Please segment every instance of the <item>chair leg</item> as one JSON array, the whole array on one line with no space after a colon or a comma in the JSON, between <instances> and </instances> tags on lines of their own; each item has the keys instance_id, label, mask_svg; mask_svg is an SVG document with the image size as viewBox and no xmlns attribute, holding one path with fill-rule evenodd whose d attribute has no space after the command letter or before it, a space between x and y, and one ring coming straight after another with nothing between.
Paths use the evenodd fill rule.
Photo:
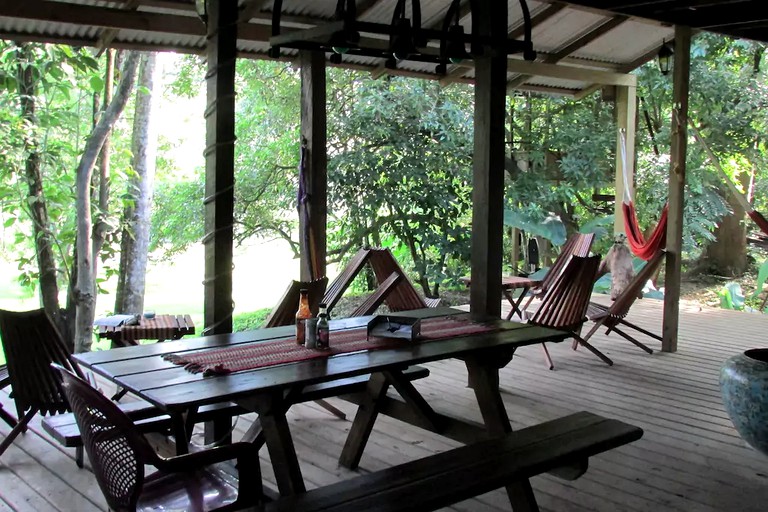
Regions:
<instances>
[{"instance_id":1,"label":"chair leg","mask_svg":"<svg viewBox=\"0 0 768 512\"><path fill-rule=\"evenodd\" d=\"M18 422L11 414L2 407L2 404L0 404L0 418L8 424L12 428L16 426Z\"/></svg>"},{"instance_id":2,"label":"chair leg","mask_svg":"<svg viewBox=\"0 0 768 512\"><path fill-rule=\"evenodd\" d=\"M543 341L541 345L542 346L549 369L550 370L554 370L554 365L548 350L545 343Z\"/></svg>"},{"instance_id":3,"label":"chair leg","mask_svg":"<svg viewBox=\"0 0 768 512\"><path fill-rule=\"evenodd\" d=\"M632 343L640 348L649 354L653 354L653 350L648 347L631 336L615 327L614 326L614 331L621 336Z\"/></svg>"},{"instance_id":4,"label":"chair leg","mask_svg":"<svg viewBox=\"0 0 768 512\"><path fill-rule=\"evenodd\" d=\"M315 404L316 403L337 417L342 420L346 419L346 414L325 400L323 399L315 400Z\"/></svg>"},{"instance_id":5,"label":"chair leg","mask_svg":"<svg viewBox=\"0 0 768 512\"><path fill-rule=\"evenodd\" d=\"M75 461L78 468L82 469L84 466L84 450L83 446L78 446L75 450Z\"/></svg>"},{"instance_id":6,"label":"chair leg","mask_svg":"<svg viewBox=\"0 0 768 512\"><path fill-rule=\"evenodd\" d=\"M21 433L26 430L26 427L30 420L38 413L38 409L32 408L28 413L21 418L16 426L12 428L11 432L7 436L0 445L0 456L8 448L17 436Z\"/></svg>"},{"instance_id":7,"label":"chair leg","mask_svg":"<svg viewBox=\"0 0 768 512\"><path fill-rule=\"evenodd\" d=\"M660 336L632 323L622 319L620 322L621 323L638 331L644 334L661 342L663 341L663 338Z\"/></svg>"},{"instance_id":8,"label":"chair leg","mask_svg":"<svg viewBox=\"0 0 768 512\"><path fill-rule=\"evenodd\" d=\"M604 354L589 343L580 337L575 338L578 342L578 343L586 348L598 357L603 361L610 366L613 366L613 361Z\"/></svg>"}]
</instances>

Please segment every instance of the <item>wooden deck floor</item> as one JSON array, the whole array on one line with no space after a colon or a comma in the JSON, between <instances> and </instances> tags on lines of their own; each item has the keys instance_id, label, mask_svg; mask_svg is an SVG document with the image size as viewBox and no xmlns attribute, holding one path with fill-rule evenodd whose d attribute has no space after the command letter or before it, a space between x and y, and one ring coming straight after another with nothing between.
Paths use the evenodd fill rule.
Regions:
<instances>
[{"instance_id":1,"label":"wooden deck floor","mask_svg":"<svg viewBox=\"0 0 768 512\"><path fill-rule=\"evenodd\" d=\"M592 459L586 476L568 483L546 475L531 480L542 511L765 511L768 503L768 458L742 443L722 407L718 386L718 369L725 359L748 348L763 346L768 324L766 316L684 305L681 310L679 352L672 354L657 352L650 356L617 336L595 336L594 343L616 361L611 368L584 350L573 352L568 342L550 347L557 370L547 371L540 346L527 347L500 373L504 399L515 429L585 409L644 427L642 440ZM77 470L71 452L48 440L37 425L18 440L0 459L0 511L80 511L107 510L90 470ZM349 478L357 473L338 467L336 461L351 421L337 419L313 403L293 407L289 416L304 476L309 488ZM384 417L379 420L361 464L360 472L373 471L449 448L455 444L440 437ZM465 386L467 373L460 362L448 361L429 365L432 375L416 384L435 407L479 421L472 392ZM636 302L630 319L658 333L661 327L661 302L648 299ZM504 492L498 491L456 505L450 510L471 511L510 510ZM333 398L332 402L351 416L355 409L344 401ZM243 432L251 422L247 416L237 420L236 432ZM0 393L0 402L14 410L6 393ZM266 481L273 481L268 464L264 463ZM0 421L0 435L7 435L9 428Z\"/></svg>"}]
</instances>

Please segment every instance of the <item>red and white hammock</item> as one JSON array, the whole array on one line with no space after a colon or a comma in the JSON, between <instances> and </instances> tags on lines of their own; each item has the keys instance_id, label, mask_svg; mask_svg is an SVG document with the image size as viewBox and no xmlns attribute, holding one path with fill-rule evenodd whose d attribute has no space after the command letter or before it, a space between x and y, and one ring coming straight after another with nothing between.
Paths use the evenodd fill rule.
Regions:
<instances>
[{"instance_id":1,"label":"red and white hammock","mask_svg":"<svg viewBox=\"0 0 768 512\"><path fill-rule=\"evenodd\" d=\"M665 248L666 241L668 210L668 203L664 206L657 225L647 240L639 226L634 204L632 198L631 182L628 178L627 169L626 144L625 134L623 129L620 133L620 143L624 184L624 193L622 206L626 236L631 250L635 255L644 260L648 261L661 249Z\"/></svg>"}]
</instances>

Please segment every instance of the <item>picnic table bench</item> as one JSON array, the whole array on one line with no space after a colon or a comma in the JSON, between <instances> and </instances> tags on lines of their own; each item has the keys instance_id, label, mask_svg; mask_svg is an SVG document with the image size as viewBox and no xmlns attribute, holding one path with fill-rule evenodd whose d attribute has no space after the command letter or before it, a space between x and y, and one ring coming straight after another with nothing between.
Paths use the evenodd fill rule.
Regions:
<instances>
[{"instance_id":1,"label":"picnic table bench","mask_svg":"<svg viewBox=\"0 0 768 512\"><path fill-rule=\"evenodd\" d=\"M164 314L157 315L152 318L139 317L138 324L134 325L120 325L116 326L100 325L98 331L99 338L106 338L112 340L112 348L137 345L139 340L146 339L155 339L161 342L165 340L176 340L188 335L195 333L195 327L190 315L174 315Z\"/></svg>"},{"instance_id":2,"label":"picnic table bench","mask_svg":"<svg viewBox=\"0 0 768 512\"><path fill-rule=\"evenodd\" d=\"M515 512L539 510L527 479L548 471L561 478L574 480L586 472L589 457L639 439L643 433L642 429L614 419L608 419L589 412L580 412L571 415L513 432L503 436L481 441L327 486L268 502L260 509L266 512L350 512L362 510L380 512L421 512L433 510L506 486L514 495L513 507Z\"/></svg>"}]
</instances>

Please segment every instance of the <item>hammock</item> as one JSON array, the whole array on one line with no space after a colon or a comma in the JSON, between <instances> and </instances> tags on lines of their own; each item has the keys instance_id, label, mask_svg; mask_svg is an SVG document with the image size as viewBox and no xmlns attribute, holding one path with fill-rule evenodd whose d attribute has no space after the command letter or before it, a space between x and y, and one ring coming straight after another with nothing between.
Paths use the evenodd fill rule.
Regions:
<instances>
[{"instance_id":1,"label":"hammock","mask_svg":"<svg viewBox=\"0 0 768 512\"><path fill-rule=\"evenodd\" d=\"M626 141L623 129L620 133L620 145L623 164L624 194L622 207L626 234L628 243L633 254L646 261L650 260L659 250L665 248L667 227L668 209L668 204L665 204L657 225L647 240L643 237L643 232L639 226L634 204L632 200L631 186L627 173Z\"/></svg>"}]
</instances>

